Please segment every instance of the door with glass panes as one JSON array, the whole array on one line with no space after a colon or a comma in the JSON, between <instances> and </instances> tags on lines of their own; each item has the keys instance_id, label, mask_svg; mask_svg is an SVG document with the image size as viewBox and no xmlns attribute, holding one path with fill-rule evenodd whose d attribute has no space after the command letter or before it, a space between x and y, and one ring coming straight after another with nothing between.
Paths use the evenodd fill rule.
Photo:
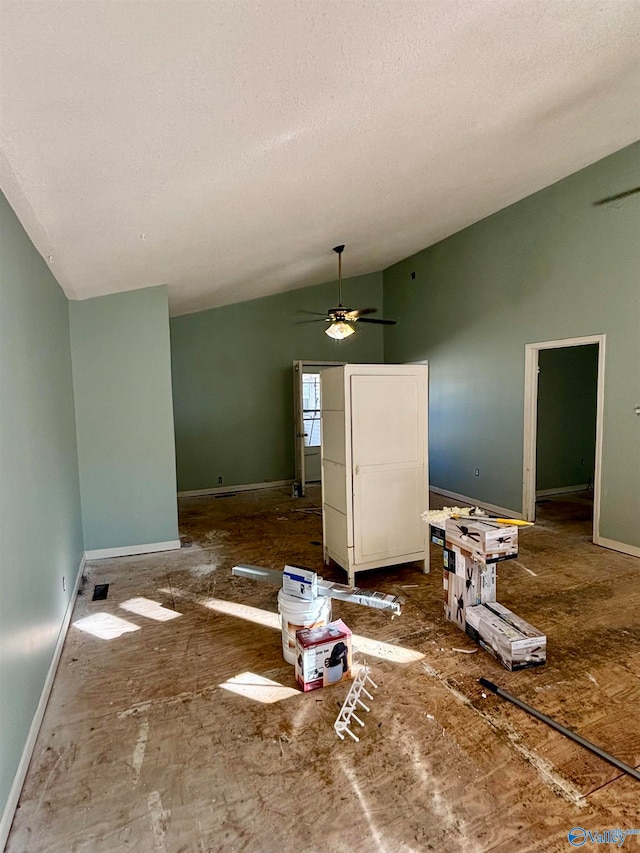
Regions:
<instances>
[{"instance_id":1,"label":"door with glass panes","mask_svg":"<svg viewBox=\"0 0 640 853\"><path fill-rule=\"evenodd\" d=\"M298 493L304 496L306 483L320 482L321 477L321 439L320 418L321 412L320 389L320 371L325 367L339 366L342 362L318 362L296 361L294 365L294 398L296 455L296 468L295 477Z\"/></svg>"}]
</instances>

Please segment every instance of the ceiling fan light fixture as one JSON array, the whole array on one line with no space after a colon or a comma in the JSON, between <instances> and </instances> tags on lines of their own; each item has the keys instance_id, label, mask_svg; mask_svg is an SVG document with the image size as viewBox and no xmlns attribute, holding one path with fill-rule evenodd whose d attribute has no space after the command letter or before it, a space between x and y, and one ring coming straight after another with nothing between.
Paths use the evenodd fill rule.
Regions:
<instances>
[{"instance_id":1,"label":"ceiling fan light fixture","mask_svg":"<svg viewBox=\"0 0 640 853\"><path fill-rule=\"evenodd\" d=\"M329 325L325 330L325 334L326 334L333 339L338 341L343 340L356 332L353 325L343 320L336 320Z\"/></svg>"}]
</instances>

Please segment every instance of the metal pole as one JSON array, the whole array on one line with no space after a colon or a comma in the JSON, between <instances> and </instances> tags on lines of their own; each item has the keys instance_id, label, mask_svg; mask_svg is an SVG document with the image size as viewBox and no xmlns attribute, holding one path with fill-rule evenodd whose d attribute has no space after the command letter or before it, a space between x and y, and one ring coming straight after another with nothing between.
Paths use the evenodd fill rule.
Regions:
<instances>
[{"instance_id":1,"label":"metal pole","mask_svg":"<svg viewBox=\"0 0 640 853\"><path fill-rule=\"evenodd\" d=\"M640 772L611 755L592 743L526 703L518 699L484 678L480 678L479 683L494 693L522 709L587 749L640 782Z\"/></svg>"}]
</instances>

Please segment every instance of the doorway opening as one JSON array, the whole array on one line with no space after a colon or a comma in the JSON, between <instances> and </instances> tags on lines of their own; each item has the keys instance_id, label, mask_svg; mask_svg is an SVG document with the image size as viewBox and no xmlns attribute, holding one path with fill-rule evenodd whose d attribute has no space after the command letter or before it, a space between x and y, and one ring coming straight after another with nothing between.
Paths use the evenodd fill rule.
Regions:
<instances>
[{"instance_id":1,"label":"doorway opening","mask_svg":"<svg viewBox=\"0 0 640 853\"><path fill-rule=\"evenodd\" d=\"M536 503L543 501L553 503L561 495L582 506L582 512L589 512L592 496L592 542L599 544L599 531L604 383L605 335L584 337L528 344L525 348L524 452L523 467L523 518L533 522L536 517Z\"/></svg>"},{"instance_id":2,"label":"doorway opening","mask_svg":"<svg viewBox=\"0 0 640 853\"><path fill-rule=\"evenodd\" d=\"M295 473L293 496L304 497L307 483L319 483L321 479L321 418L320 373L323 368L341 366L345 362L297 360L293 364L294 400Z\"/></svg>"}]
</instances>

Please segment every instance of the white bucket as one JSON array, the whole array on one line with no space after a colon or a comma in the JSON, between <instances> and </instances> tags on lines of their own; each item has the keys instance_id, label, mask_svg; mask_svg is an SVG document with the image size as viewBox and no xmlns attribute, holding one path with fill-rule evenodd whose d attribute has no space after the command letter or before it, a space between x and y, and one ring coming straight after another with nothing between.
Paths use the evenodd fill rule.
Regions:
<instances>
[{"instance_id":1,"label":"white bucket","mask_svg":"<svg viewBox=\"0 0 640 853\"><path fill-rule=\"evenodd\" d=\"M288 663L295 665L296 631L305 628L309 628L327 625L331 620L331 599L327 596L320 596L311 601L299 599L289 595L280 590L278 594L278 608L282 630L282 638L283 656Z\"/></svg>"}]
</instances>

